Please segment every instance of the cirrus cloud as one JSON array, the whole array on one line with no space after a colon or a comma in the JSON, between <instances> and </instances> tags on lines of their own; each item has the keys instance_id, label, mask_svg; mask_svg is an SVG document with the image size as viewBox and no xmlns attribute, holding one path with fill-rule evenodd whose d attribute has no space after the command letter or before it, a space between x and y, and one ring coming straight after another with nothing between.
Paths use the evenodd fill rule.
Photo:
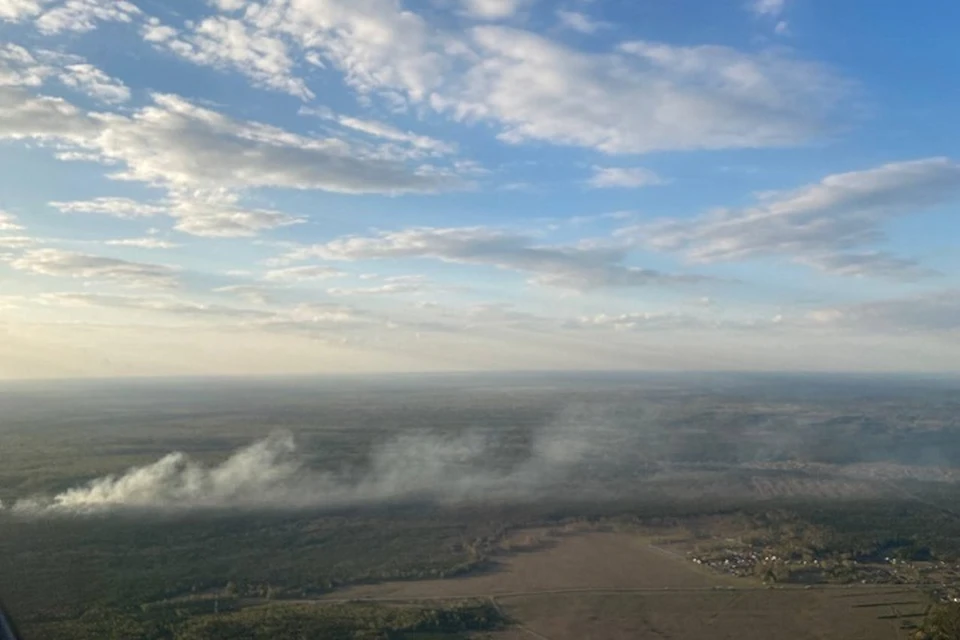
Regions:
<instances>
[{"instance_id":1,"label":"cirrus cloud","mask_svg":"<svg viewBox=\"0 0 960 640\"><path fill-rule=\"evenodd\" d=\"M20 271L51 276L111 282L124 286L140 288L171 288L177 286L178 269L170 266L123 260L114 258L48 248L30 249L8 261L11 267Z\"/></svg>"},{"instance_id":2,"label":"cirrus cloud","mask_svg":"<svg viewBox=\"0 0 960 640\"><path fill-rule=\"evenodd\" d=\"M482 265L529 274L535 283L569 289L586 290L609 286L620 287L689 283L703 279L696 276L672 274L622 264L627 255L622 248L614 247L536 245L532 238L495 229L478 227L460 228L415 228L369 236L352 236L292 251L288 257L292 259L315 257L331 260L358 260L400 258L432 258L447 262Z\"/></svg>"},{"instance_id":3,"label":"cirrus cloud","mask_svg":"<svg viewBox=\"0 0 960 640\"><path fill-rule=\"evenodd\" d=\"M912 277L924 272L916 262L880 252L863 253L860 249L884 241L884 224L893 219L936 208L960 197L960 165L948 158L937 157L919 160L887 164L872 169L831 175L816 183L792 190L760 194L757 205L743 209L718 209L692 220L665 220L622 230L620 234L661 250L680 251L696 262L734 261L772 255L781 255L826 271L843 275L876 275Z\"/></svg>"}]
</instances>

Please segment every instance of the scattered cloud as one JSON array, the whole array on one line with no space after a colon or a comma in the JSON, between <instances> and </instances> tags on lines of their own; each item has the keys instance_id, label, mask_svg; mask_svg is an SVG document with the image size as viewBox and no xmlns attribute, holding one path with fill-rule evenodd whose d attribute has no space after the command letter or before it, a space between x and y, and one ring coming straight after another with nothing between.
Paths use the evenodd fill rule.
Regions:
<instances>
[{"instance_id":1,"label":"scattered cloud","mask_svg":"<svg viewBox=\"0 0 960 640\"><path fill-rule=\"evenodd\" d=\"M431 100L435 108L452 113L458 119L495 121L504 128L499 138L511 144L534 140L596 149L608 153L643 153L665 150L740 148L792 145L822 133L829 113L846 90L845 85L824 68L771 50L751 55L725 46L680 46L644 41L623 42L611 53L588 53L575 50L531 33L498 25L473 28L470 34L481 60Z\"/></svg>"},{"instance_id":2,"label":"scattered cloud","mask_svg":"<svg viewBox=\"0 0 960 640\"><path fill-rule=\"evenodd\" d=\"M72 214L76 213L91 214L101 214L123 219L131 219L151 217L163 214L167 211L166 207L154 204L143 203L129 198L107 197L99 197L91 200L81 201L53 201L48 204L63 213Z\"/></svg>"},{"instance_id":3,"label":"scattered cloud","mask_svg":"<svg viewBox=\"0 0 960 640\"><path fill-rule=\"evenodd\" d=\"M77 143L87 140L99 132L100 124L94 119L63 99L46 96L34 96L17 87L0 87L0 138L21 139L58 140Z\"/></svg>"},{"instance_id":4,"label":"scattered cloud","mask_svg":"<svg viewBox=\"0 0 960 640\"><path fill-rule=\"evenodd\" d=\"M624 265L625 251L621 248L586 246L552 246L536 245L532 238L495 229L479 227L461 228L418 228L382 233L369 237L353 236L295 250L288 255L292 259L305 259L315 257L331 260L361 260L395 258L432 258L448 262L484 265L529 274L535 283L577 290L584 290L607 286L643 286L655 284L689 283L701 279L694 276L675 275Z\"/></svg>"},{"instance_id":5,"label":"scattered cloud","mask_svg":"<svg viewBox=\"0 0 960 640\"><path fill-rule=\"evenodd\" d=\"M0 86L17 86L34 87L41 86L47 77L51 75L53 69L37 60L32 53L23 47L12 43L0 45Z\"/></svg>"},{"instance_id":6,"label":"scattered cloud","mask_svg":"<svg viewBox=\"0 0 960 640\"><path fill-rule=\"evenodd\" d=\"M461 179L426 166L410 167L400 162L381 159L337 140L303 137L263 123L238 121L174 95L153 95L153 103L128 116L116 113L99 114L94 118L59 98L30 96L15 88L0 88L0 137L59 139L98 153L100 159L127 167L111 176L116 179L138 181L162 187L182 189L245 189L268 187L323 190L344 193L387 193L432 192L462 187Z\"/></svg>"},{"instance_id":7,"label":"scattered cloud","mask_svg":"<svg viewBox=\"0 0 960 640\"><path fill-rule=\"evenodd\" d=\"M162 44L178 36L179 32L176 28L163 24L157 17L149 17L141 27L141 35L145 41L154 44Z\"/></svg>"},{"instance_id":8,"label":"scattered cloud","mask_svg":"<svg viewBox=\"0 0 960 640\"><path fill-rule=\"evenodd\" d=\"M332 267L320 265L309 265L305 266L292 267L267 271L262 278L267 281L290 283L309 281L322 280L341 277L346 274L342 270Z\"/></svg>"},{"instance_id":9,"label":"scattered cloud","mask_svg":"<svg viewBox=\"0 0 960 640\"><path fill-rule=\"evenodd\" d=\"M398 161L384 159L336 139L309 138L260 123L238 121L175 96L154 95L154 103L129 116L114 113L92 116L57 98L30 96L17 88L0 88L0 137L56 140L75 145L103 163L124 167L110 175L113 179L138 181L168 190L168 196L164 202L144 204L121 198L102 198L85 202L54 202L62 211L100 213L124 218L166 214L177 219L177 229L189 234L216 237L241 237L302 221L298 217L268 209L243 206L240 192L261 187L326 190L344 193L383 193L432 192L462 187L463 181L451 172L421 164L414 167Z\"/></svg>"},{"instance_id":10,"label":"scattered cloud","mask_svg":"<svg viewBox=\"0 0 960 640\"><path fill-rule=\"evenodd\" d=\"M79 90L96 99L109 104L117 104L129 101L131 96L129 88L123 83L116 79L109 76L101 70L87 63L67 65L60 77L66 85Z\"/></svg>"},{"instance_id":11,"label":"scattered cloud","mask_svg":"<svg viewBox=\"0 0 960 640\"><path fill-rule=\"evenodd\" d=\"M40 13L46 0L0 0L0 21L17 22L34 17Z\"/></svg>"},{"instance_id":12,"label":"scattered cloud","mask_svg":"<svg viewBox=\"0 0 960 640\"><path fill-rule=\"evenodd\" d=\"M171 192L169 214L177 220L175 227L179 231L198 236L228 238L254 236L263 231L301 223L303 219L280 211L258 208L254 209L243 207L237 195L226 191L211 191L195 190Z\"/></svg>"},{"instance_id":13,"label":"scattered cloud","mask_svg":"<svg viewBox=\"0 0 960 640\"><path fill-rule=\"evenodd\" d=\"M20 271L52 276L111 282L124 286L146 288L169 288L177 286L178 269L169 266L129 261L106 257L54 249L45 248L29 250L9 261L11 267Z\"/></svg>"},{"instance_id":14,"label":"scattered cloud","mask_svg":"<svg viewBox=\"0 0 960 640\"><path fill-rule=\"evenodd\" d=\"M374 287L352 288L332 288L327 290L327 294L344 296L359 295L383 295L406 294L415 294L427 292L434 292L442 290L424 276L417 275L413 276L396 276L384 279L383 284Z\"/></svg>"},{"instance_id":15,"label":"scattered cloud","mask_svg":"<svg viewBox=\"0 0 960 640\"><path fill-rule=\"evenodd\" d=\"M58 6L42 14L36 21L36 26L42 33L51 34L67 31L80 32L86 32L94 30L99 22L114 22L129 23L143 14L139 8L132 3L125 0L67 0Z\"/></svg>"},{"instance_id":16,"label":"scattered cloud","mask_svg":"<svg viewBox=\"0 0 960 640\"><path fill-rule=\"evenodd\" d=\"M703 328L711 324L698 317L666 312L634 312L622 314L600 314L582 317L568 323L566 328L592 328L613 329L619 331L687 329Z\"/></svg>"},{"instance_id":17,"label":"scattered cloud","mask_svg":"<svg viewBox=\"0 0 960 640\"><path fill-rule=\"evenodd\" d=\"M185 188L237 188L276 187L298 189L314 189L344 193L384 193L431 192L460 186L452 177L408 167L401 163L382 160L337 140L305 137L262 123L239 121L173 95L154 95L154 104L143 109L131 118L113 114L102 117L103 131L93 142L103 156L125 164L128 169L114 177Z\"/></svg>"},{"instance_id":18,"label":"scattered cloud","mask_svg":"<svg viewBox=\"0 0 960 640\"><path fill-rule=\"evenodd\" d=\"M755 14L762 16L770 16L775 17L780 15L783 11L786 5L786 0L751 0L747 7Z\"/></svg>"},{"instance_id":19,"label":"scattered cloud","mask_svg":"<svg viewBox=\"0 0 960 640\"><path fill-rule=\"evenodd\" d=\"M440 37L420 15L404 9L396 0L366 0L361 3L354 0L300 0L294 3L271 0L261 5L250 4L243 18L258 29L273 35L280 35L299 45L306 53L305 58L321 64L329 64L343 71L347 83L363 95L375 92L401 91L415 102L421 102L440 84L448 65L445 46L451 44L448 38Z\"/></svg>"},{"instance_id":20,"label":"scattered cloud","mask_svg":"<svg viewBox=\"0 0 960 640\"><path fill-rule=\"evenodd\" d=\"M9 249L20 249L32 246L36 243L36 239L25 236L0 236L0 248Z\"/></svg>"},{"instance_id":21,"label":"scattered cloud","mask_svg":"<svg viewBox=\"0 0 960 640\"><path fill-rule=\"evenodd\" d=\"M640 167L607 167L593 166L593 175L588 181L589 186L596 188L635 188L662 185L667 182L651 170Z\"/></svg>"},{"instance_id":22,"label":"scattered cloud","mask_svg":"<svg viewBox=\"0 0 960 640\"><path fill-rule=\"evenodd\" d=\"M485 20L498 20L512 17L529 4L529 0L462 0L464 11L472 17Z\"/></svg>"},{"instance_id":23,"label":"scattered cloud","mask_svg":"<svg viewBox=\"0 0 960 640\"><path fill-rule=\"evenodd\" d=\"M284 92L306 100L314 98L313 92L308 89L303 79L294 76L295 64L288 51L286 43L280 38L256 29L242 20L220 16L214 16L200 21L192 26L188 33L179 34L169 27L165 29L163 25L148 23L144 28L145 39L190 61L201 65L234 70L251 78L255 85Z\"/></svg>"},{"instance_id":24,"label":"scattered cloud","mask_svg":"<svg viewBox=\"0 0 960 640\"><path fill-rule=\"evenodd\" d=\"M175 228L179 231L193 235L209 237L246 237L255 235L261 231L299 223L303 219L276 211L264 209L249 209L242 206L237 195L226 191L179 190L171 192L169 197L162 203L145 203L126 198L102 197L86 201L51 202L50 205L64 213L83 213L100 214L125 219L132 219L168 215L176 220Z\"/></svg>"},{"instance_id":25,"label":"scattered cloud","mask_svg":"<svg viewBox=\"0 0 960 640\"><path fill-rule=\"evenodd\" d=\"M336 122L346 128L377 138L409 145L424 152L434 154L450 154L456 152L456 146L430 137L401 130L389 124L373 120L368 120L337 114L327 109L303 107L298 111L302 115L316 116Z\"/></svg>"},{"instance_id":26,"label":"scattered cloud","mask_svg":"<svg viewBox=\"0 0 960 640\"><path fill-rule=\"evenodd\" d=\"M153 237L144 237L142 238L137 238L115 239L106 241L105 244L112 246L122 246L146 249L171 249L180 247L182 245Z\"/></svg>"},{"instance_id":27,"label":"scattered cloud","mask_svg":"<svg viewBox=\"0 0 960 640\"><path fill-rule=\"evenodd\" d=\"M877 301L817 310L808 314L806 319L816 325L842 327L852 329L899 333L930 332L960 332L960 290L946 290L903 298Z\"/></svg>"},{"instance_id":28,"label":"scattered cloud","mask_svg":"<svg viewBox=\"0 0 960 640\"><path fill-rule=\"evenodd\" d=\"M213 290L216 293L227 294L254 304L264 305L270 303L272 299L273 289L259 285L229 285L227 286L219 287Z\"/></svg>"},{"instance_id":29,"label":"scattered cloud","mask_svg":"<svg viewBox=\"0 0 960 640\"><path fill-rule=\"evenodd\" d=\"M105 104L118 104L128 101L131 96L129 88L122 82L108 75L100 69L88 63L80 56L63 54L43 49L32 51L15 44L0 45L0 86L21 87L39 87L52 78L59 80L62 84Z\"/></svg>"},{"instance_id":30,"label":"scattered cloud","mask_svg":"<svg viewBox=\"0 0 960 640\"><path fill-rule=\"evenodd\" d=\"M558 9L556 15L562 26L584 34L593 34L602 29L611 28L611 24L606 22L594 20L582 12Z\"/></svg>"},{"instance_id":31,"label":"scattered cloud","mask_svg":"<svg viewBox=\"0 0 960 640\"><path fill-rule=\"evenodd\" d=\"M941 206L960 197L960 165L947 158L938 157L883 165L877 168L828 176L821 181L798 189L760 194L758 205L744 209L719 209L692 220L667 220L622 230L622 235L631 236L656 249L683 252L695 262L742 260L769 255L782 255L830 271L852 275L889 274L895 271L917 274L915 263L879 253L850 253L856 249L884 240L883 225L890 220Z\"/></svg>"},{"instance_id":32,"label":"scattered cloud","mask_svg":"<svg viewBox=\"0 0 960 640\"><path fill-rule=\"evenodd\" d=\"M935 271L924 267L914 260L898 257L885 252L873 251L874 252L825 254L800 257L796 260L830 274L852 277L877 277L895 280L911 281L940 274Z\"/></svg>"},{"instance_id":33,"label":"scattered cloud","mask_svg":"<svg viewBox=\"0 0 960 640\"><path fill-rule=\"evenodd\" d=\"M23 228L17 221L16 217L11 214L4 211L0 210L0 231L15 231L20 230Z\"/></svg>"}]
</instances>

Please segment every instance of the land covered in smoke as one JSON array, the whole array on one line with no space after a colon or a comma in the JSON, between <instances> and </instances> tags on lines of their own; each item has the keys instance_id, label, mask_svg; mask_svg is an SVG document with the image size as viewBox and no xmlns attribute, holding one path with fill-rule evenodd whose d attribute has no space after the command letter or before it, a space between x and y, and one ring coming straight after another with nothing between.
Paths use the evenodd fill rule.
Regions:
<instances>
[{"instance_id":1,"label":"land covered in smoke","mask_svg":"<svg viewBox=\"0 0 960 640\"><path fill-rule=\"evenodd\" d=\"M960 489L960 382L950 380L834 377L613 375L493 375L255 381L152 381L112 383L11 384L0 388L0 501L0 574L5 577L2 595L28 628L46 630L85 619L144 624L145 611L179 611L175 626L209 614L210 596L218 604L314 598L350 584L496 573L505 540L530 527L564 527L576 522L647 528L690 522L691 537L712 535L704 522L750 521L768 544L799 544L781 531L815 532L804 543L825 559L872 559L895 553L947 563L960 559L960 515L953 511Z\"/></svg>"}]
</instances>

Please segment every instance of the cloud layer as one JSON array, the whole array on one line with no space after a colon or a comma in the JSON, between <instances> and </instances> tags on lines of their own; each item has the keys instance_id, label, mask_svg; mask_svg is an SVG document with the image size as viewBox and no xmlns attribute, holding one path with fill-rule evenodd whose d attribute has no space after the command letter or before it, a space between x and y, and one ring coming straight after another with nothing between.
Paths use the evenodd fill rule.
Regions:
<instances>
[{"instance_id":1,"label":"cloud layer","mask_svg":"<svg viewBox=\"0 0 960 640\"><path fill-rule=\"evenodd\" d=\"M879 252L864 253L861 248L884 241L884 225L895 218L925 212L956 200L960 193L960 165L947 158L935 158L888 164L868 170L831 175L816 183L793 190L762 193L756 206L744 209L719 209L689 221L667 220L625 229L620 233L656 249L682 252L695 262L732 261L779 255L831 272L846 275L888 275L913 276L924 272L915 262Z\"/></svg>"},{"instance_id":2,"label":"cloud layer","mask_svg":"<svg viewBox=\"0 0 960 640\"><path fill-rule=\"evenodd\" d=\"M610 286L621 287L691 283L700 280L695 276L669 274L650 269L623 265L626 253L622 248L597 246L550 246L536 245L531 238L495 229L472 227L468 228L422 228L382 233L376 236L342 238L325 244L297 249L288 256L292 259L315 257L331 260L362 260L400 258L431 258L449 262L483 265L529 274L534 282L546 285L581 290Z\"/></svg>"}]
</instances>

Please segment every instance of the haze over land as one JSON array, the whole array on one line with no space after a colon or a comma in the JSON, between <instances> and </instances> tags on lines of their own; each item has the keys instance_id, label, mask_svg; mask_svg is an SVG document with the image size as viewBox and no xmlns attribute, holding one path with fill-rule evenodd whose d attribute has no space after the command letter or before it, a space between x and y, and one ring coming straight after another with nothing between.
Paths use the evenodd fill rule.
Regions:
<instances>
[{"instance_id":1,"label":"haze over land","mask_svg":"<svg viewBox=\"0 0 960 640\"><path fill-rule=\"evenodd\" d=\"M9 512L21 516L92 514L121 510L328 509L389 504L490 505L554 501L683 500L709 496L745 500L781 497L875 497L891 490L883 483L904 480L952 483L960 479L960 446L950 380L913 382L908 380L837 377L833 379L745 376L583 376L506 376L517 388L500 387L502 376L418 378L212 383L205 393L174 381L119 385L133 397L103 395L112 385L99 383L89 386L110 405L124 408L117 422L97 425L85 455L106 455L119 438L141 442L155 434L160 452L142 463L78 482L67 488L6 498ZM168 424L167 410L186 426L203 415L215 425L185 440L185 451L161 451L170 434L150 424ZM69 386L46 386L59 403L69 404L76 394ZM191 448L215 436L220 442L213 457ZM37 411L23 404L24 420ZM91 416L107 415L93 403ZM104 452L93 448L102 436Z\"/></svg>"}]
</instances>

